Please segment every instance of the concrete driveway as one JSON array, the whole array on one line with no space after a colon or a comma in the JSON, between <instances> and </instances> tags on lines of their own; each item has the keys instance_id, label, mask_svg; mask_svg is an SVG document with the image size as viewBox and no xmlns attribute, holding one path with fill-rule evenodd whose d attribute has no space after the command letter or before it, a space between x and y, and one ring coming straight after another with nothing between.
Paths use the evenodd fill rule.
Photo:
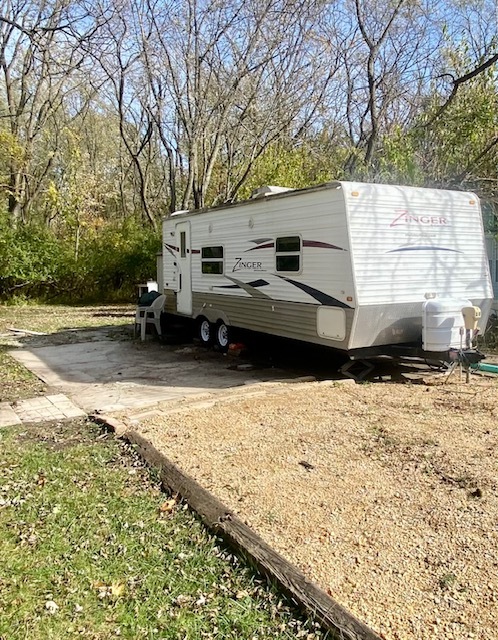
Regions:
<instances>
[{"instance_id":1,"label":"concrete driveway","mask_svg":"<svg viewBox=\"0 0 498 640\"><path fill-rule=\"evenodd\" d=\"M194 345L178 346L165 345L152 341L144 342L114 339L104 331L98 332L93 331L91 340L53 346L28 346L9 353L54 390L70 397L73 402L87 413L98 411L117 411L147 407L160 402L179 400L188 396L217 392L234 387L290 376L273 368L257 370L236 370L239 360Z\"/></svg>"}]
</instances>

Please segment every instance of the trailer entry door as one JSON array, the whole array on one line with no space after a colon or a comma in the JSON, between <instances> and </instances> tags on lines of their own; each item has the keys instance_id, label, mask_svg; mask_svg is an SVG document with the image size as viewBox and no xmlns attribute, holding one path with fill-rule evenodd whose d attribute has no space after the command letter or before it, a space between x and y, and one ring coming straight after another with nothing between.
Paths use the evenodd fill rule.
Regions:
<instances>
[{"instance_id":1,"label":"trailer entry door","mask_svg":"<svg viewBox=\"0 0 498 640\"><path fill-rule=\"evenodd\" d=\"M190 222L181 222L176 225L175 230L176 243L178 248L178 259L177 266L178 270L177 281L177 312L182 314L191 315L192 313L191 259Z\"/></svg>"}]
</instances>

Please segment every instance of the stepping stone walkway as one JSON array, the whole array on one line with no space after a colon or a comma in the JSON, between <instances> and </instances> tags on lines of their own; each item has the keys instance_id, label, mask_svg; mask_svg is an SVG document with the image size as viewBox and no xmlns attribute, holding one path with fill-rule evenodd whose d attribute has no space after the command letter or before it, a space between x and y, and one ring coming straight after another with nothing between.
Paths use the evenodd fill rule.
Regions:
<instances>
[{"instance_id":1,"label":"stepping stone walkway","mask_svg":"<svg viewBox=\"0 0 498 640\"><path fill-rule=\"evenodd\" d=\"M0 403L0 427L15 425L25 423L29 423L68 419L86 416L85 412L74 404L68 397L63 394L43 396L30 399L17 401L12 403L4 402Z\"/></svg>"}]
</instances>

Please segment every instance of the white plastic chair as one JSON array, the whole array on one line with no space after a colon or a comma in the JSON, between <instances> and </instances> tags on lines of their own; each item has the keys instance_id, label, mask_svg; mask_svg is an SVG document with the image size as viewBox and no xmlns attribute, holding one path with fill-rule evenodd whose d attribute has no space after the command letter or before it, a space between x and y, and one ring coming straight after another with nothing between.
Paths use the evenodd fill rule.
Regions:
<instances>
[{"instance_id":1,"label":"white plastic chair","mask_svg":"<svg viewBox=\"0 0 498 640\"><path fill-rule=\"evenodd\" d=\"M138 306L136 311L135 322L135 334L138 325L140 325L141 341L145 341L146 329L147 324L154 324L158 335L162 336L160 320L162 311L163 312L166 300L166 295L163 294L157 297L150 306Z\"/></svg>"}]
</instances>

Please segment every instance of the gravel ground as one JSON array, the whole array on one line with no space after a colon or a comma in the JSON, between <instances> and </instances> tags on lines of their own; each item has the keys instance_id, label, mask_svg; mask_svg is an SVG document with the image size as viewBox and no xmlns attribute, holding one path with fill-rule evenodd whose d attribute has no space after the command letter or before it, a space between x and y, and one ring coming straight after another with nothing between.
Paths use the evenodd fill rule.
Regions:
<instances>
[{"instance_id":1,"label":"gravel ground","mask_svg":"<svg viewBox=\"0 0 498 640\"><path fill-rule=\"evenodd\" d=\"M320 383L269 385L266 394L256 398L235 393L236 402L219 401L211 407L184 410L143 420L138 429L177 464L223 501L272 545L342 604L387 639L497 639L498 622L498 427L498 387L495 381L474 377L471 385L463 385L455 378L429 385L381 383L360 385Z\"/></svg>"}]
</instances>

